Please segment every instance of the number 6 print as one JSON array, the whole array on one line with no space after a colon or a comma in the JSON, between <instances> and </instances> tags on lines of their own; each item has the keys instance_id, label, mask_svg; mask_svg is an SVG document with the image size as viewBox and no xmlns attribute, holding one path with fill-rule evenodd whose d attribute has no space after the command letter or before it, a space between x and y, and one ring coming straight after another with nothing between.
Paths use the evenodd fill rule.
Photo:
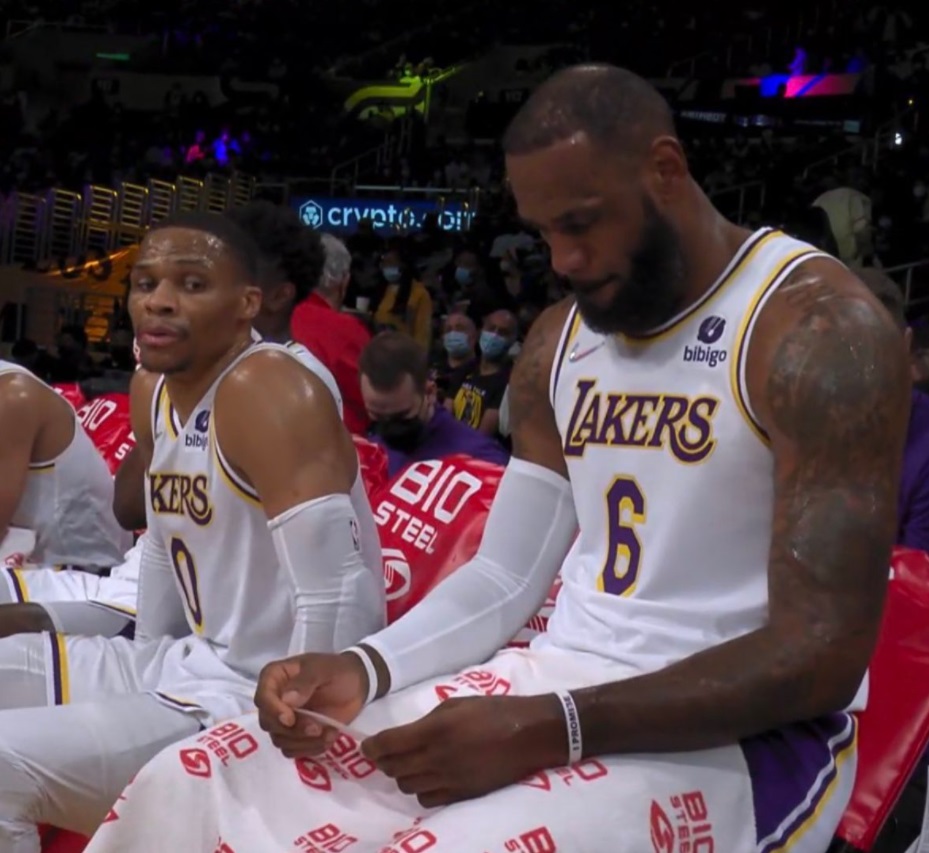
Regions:
<instances>
[{"instance_id":1,"label":"number 6 print","mask_svg":"<svg viewBox=\"0 0 929 853\"><path fill-rule=\"evenodd\" d=\"M598 585L601 591L615 595L629 595L634 591L641 563L642 547L635 528L646 521L646 503L644 494L634 477L618 476L613 481L606 493L607 529L608 533L607 554Z\"/></svg>"}]
</instances>

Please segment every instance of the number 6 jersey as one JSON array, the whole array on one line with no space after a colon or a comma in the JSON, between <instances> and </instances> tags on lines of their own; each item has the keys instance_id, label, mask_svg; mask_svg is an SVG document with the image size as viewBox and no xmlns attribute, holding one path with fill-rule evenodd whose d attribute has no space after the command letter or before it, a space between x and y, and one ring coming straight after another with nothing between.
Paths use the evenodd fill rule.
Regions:
<instances>
[{"instance_id":1,"label":"number 6 jersey","mask_svg":"<svg viewBox=\"0 0 929 853\"><path fill-rule=\"evenodd\" d=\"M697 303L647 337L602 336L587 329L575 307L569 314L551 375L550 390L579 521L580 537L562 567L563 585L546 634L534 641L606 656L646 673L763 626L767 612L767 567L773 512L773 456L747 398L744 373L746 352L755 319L771 293L797 265L822 253L781 233L766 229L751 235L716 282Z\"/></svg>"}]
</instances>

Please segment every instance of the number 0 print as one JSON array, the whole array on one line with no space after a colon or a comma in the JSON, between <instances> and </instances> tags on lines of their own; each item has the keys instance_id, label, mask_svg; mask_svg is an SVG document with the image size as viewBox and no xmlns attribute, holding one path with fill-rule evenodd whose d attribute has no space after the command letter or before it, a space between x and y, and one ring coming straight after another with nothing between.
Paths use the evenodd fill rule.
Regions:
<instances>
[{"instance_id":1,"label":"number 0 print","mask_svg":"<svg viewBox=\"0 0 929 853\"><path fill-rule=\"evenodd\" d=\"M203 628L203 617L198 588L198 577L194 559L187 545L179 537L172 537L170 544L170 556L174 570L182 591L188 611L197 632Z\"/></svg>"},{"instance_id":2,"label":"number 0 print","mask_svg":"<svg viewBox=\"0 0 929 853\"><path fill-rule=\"evenodd\" d=\"M608 538L607 555L599 583L600 590L613 595L628 595L635 589L642 556L642 546L635 527L646 521L646 506L645 497L638 483L633 477L615 477L606 494L606 505Z\"/></svg>"}]
</instances>

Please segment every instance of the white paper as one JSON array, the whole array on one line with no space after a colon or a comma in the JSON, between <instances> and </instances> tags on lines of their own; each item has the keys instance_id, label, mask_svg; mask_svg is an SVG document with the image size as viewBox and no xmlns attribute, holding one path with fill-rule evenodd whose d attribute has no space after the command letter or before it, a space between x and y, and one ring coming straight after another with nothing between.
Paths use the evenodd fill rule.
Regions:
<instances>
[{"instance_id":1,"label":"white paper","mask_svg":"<svg viewBox=\"0 0 929 853\"><path fill-rule=\"evenodd\" d=\"M323 726L331 727L348 735L359 744L370 736L369 735L331 718L313 711L302 709L295 709L297 714L304 717L308 717Z\"/></svg>"}]
</instances>

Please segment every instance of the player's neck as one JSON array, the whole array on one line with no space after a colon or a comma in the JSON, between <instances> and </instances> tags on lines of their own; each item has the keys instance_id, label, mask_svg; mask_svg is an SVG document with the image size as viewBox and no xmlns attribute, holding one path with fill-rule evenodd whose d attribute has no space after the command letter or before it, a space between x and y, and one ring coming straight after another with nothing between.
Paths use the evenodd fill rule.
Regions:
<instances>
[{"instance_id":1,"label":"player's neck","mask_svg":"<svg viewBox=\"0 0 929 853\"><path fill-rule=\"evenodd\" d=\"M685 299L685 309L700 299L718 280L741 246L750 235L748 230L734 224L718 213L709 200L704 197L700 200L706 205L695 218L694 226L682 240L682 247L687 264L688 280Z\"/></svg>"},{"instance_id":2,"label":"player's neck","mask_svg":"<svg viewBox=\"0 0 929 853\"><path fill-rule=\"evenodd\" d=\"M289 316L272 322L263 321L260 325L256 325L256 330L260 334L263 341L274 343L285 344L293 339Z\"/></svg>"},{"instance_id":3,"label":"player's neck","mask_svg":"<svg viewBox=\"0 0 929 853\"><path fill-rule=\"evenodd\" d=\"M236 342L226 353L207 368L200 371L191 370L165 376L165 386L170 400L182 423L186 421L208 390L222 373L244 352L254 343L249 336Z\"/></svg>"}]
</instances>

